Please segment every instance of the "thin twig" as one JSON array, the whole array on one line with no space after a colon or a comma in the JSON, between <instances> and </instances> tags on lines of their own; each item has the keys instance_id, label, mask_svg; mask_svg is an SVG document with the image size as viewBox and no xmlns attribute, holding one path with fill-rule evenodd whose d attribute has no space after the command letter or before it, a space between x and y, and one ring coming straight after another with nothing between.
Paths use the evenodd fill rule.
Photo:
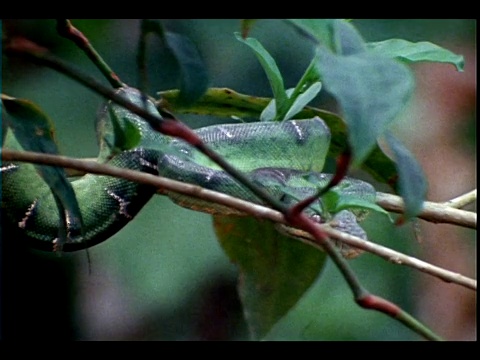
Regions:
<instances>
[{"instance_id":1,"label":"thin twig","mask_svg":"<svg viewBox=\"0 0 480 360\"><path fill-rule=\"evenodd\" d=\"M426 201L424 203L423 209L418 217L431 222L438 223L447 223L474 229L477 229L477 215L475 212L462 210L442 204ZM385 209L392 212L403 213L404 209L402 198L395 195L377 192L376 203Z\"/></svg>"},{"instance_id":2,"label":"thin twig","mask_svg":"<svg viewBox=\"0 0 480 360\"><path fill-rule=\"evenodd\" d=\"M87 37L75 27L74 27L68 19L57 19L57 31L59 35L64 37L75 43L90 59L102 73L114 88L118 88L124 86L120 79L98 53L90 43Z\"/></svg>"},{"instance_id":3,"label":"thin twig","mask_svg":"<svg viewBox=\"0 0 480 360\"><path fill-rule=\"evenodd\" d=\"M460 274L439 267L418 259L393 250L375 243L370 242L341 231L332 228L327 225L325 225L324 231L332 238L353 247L356 247L367 252L377 255L395 264L408 266L439 278L447 282L455 283L470 289L476 290L477 286L477 281ZM295 232L295 235L301 237L306 242L311 243L311 236L307 233Z\"/></svg>"},{"instance_id":4,"label":"thin twig","mask_svg":"<svg viewBox=\"0 0 480 360\"><path fill-rule=\"evenodd\" d=\"M58 166L77 170L78 172L112 176L142 183L154 186L164 193L169 191L186 195L228 207L258 218L267 219L278 223L287 224L281 213L266 207L252 203L194 185L183 183L170 179L141 172L85 160L71 158L63 156L2 149L2 161L16 161ZM408 266L444 280L472 289L476 289L476 280L464 276L447 270L385 247L342 232L334 229L327 225L321 225L323 230L332 238L354 247L379 256L393 263ZM309 233L298 231L293 235L314 246L318 247Z\"/></svg>"},{"instance_id":5,"label":"thin twig","mask_svg":"<svg viewBox=\"0 0 480 360\"><path fill-rule=\"evenodd\" d=\"M475 189L471 191L461 195L448 201L443 203L443 205L459 209L477 200L477 190Z\"/></svg>"}]
</instances>

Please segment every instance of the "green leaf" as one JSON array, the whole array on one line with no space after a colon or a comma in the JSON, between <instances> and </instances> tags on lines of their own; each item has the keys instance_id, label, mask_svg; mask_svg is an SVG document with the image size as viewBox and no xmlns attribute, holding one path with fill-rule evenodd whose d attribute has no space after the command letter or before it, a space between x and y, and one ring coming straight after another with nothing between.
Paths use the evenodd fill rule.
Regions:
<instances>
[{"instance_id":1,"label":"green leaf","mask_svg":"<svg viewBox=\"0 0 480 360\"><path fill-rule=\"evenodd\" d=\"M393 218L391 217L390 213L375 203L364 199L348 196L341 195L338 199L335 205L334 213L337 213L343 210L355 210L355 209L359 210L374 211L381 214L386 215L389 219L389 220L393 222ZM359 217L359 221L363 219L363 215Z\"/></svg>"},{"instance_id":2,"label":"green leaf","mask_svg":"<svg viewBox=\"0 0 480 360\"><path fill-rule=\"evenodd\" d=\"M112 134L106 133L104 139L113 154L119 153L123 151L132 149L136 147L139 143L141 139L141 134L139 129L133 124L129 121L125 121L118 119L117 115L121 115L121 113L117 114L111 104L109 103L108 108L110 119L112 124L113 132Z\"/></svg>"},{"instance_id":3,"label":"green leaf","mask_svg":"<svg viewBox=\"0 0 480 360\"><path fill-rule=\"evenodd\" d=\"M292 25L304 36L333 50L332 28L333 19L288 19L287 21Z\"/></svg>"},{"instance_id":4,"label":"green leaf","mask_svg":"<svg viewBox=\"0 0 480 360\"><path fill-rule=\"evenodd\" d=\"M293 118L297 114L311 101L316 97L322 88L322 84L319 82L315 82L308 87L305 91L298 95L282 120L289 120Z\"/></svg>"},{"instance_id":5,"label":"green leaf","mask_svg":"<svg viewBox=\"0 0 480 360\"><path fill-rule=\"evenodd\" d=\"M341 197L337 203L336 211L334 212L339 212L343 210L357 209L370 210L383 214L387 216L392 220L390 213L381 207L376 204L366 200L365 199Z\"/></svg>"},{"instance_id":6,"label":"green leaf","mask_svg":"<svg viewBox=\"0 0 480 360\"><path fill-rule=\"evenodd\" d=\"M362 37L353 25L348 22L341 20L336 20L333 24L334 31L333 34L334 42L334 46L335 52L339 55L347 56L356 54L364 52L366 49L365 43Z\"/></svg>"},{"instance_id":7,"label":"green leaf","mask_svg":"<svg viewBox=\"0 0 480 360\"><path fill-rule=\"evenodd\" d=\"M333 95L341 105L348 127L349 141L353 151L353 165L357 166L361 164L376 145L377 138L385 132L388 126L404 108L413 90L414 81L410 70L404 65L392 59L385 58L365 52L355 53L349 56L334 55L325 48L320 48L318 64L320 74L325 89ZM350 50L353 48L360 49L351 44L353 40L362 41L355 34L349 31L342 31L343 36L352 36L348 41L343 41L339 43L348 43ZM350 24L339 22L339 27Z\"/></svg>"},{"instance_id":8,"label":"green leaf","mask_svg":"<svg viewBox=\"0 0 480 360\"><path fill-rule=\"evenodd\" d=\"M165 39L168 47L179 64L181 74L180 83L180 100L186 104L189 104L194 102L204 94L208 86L208 75L206 67L196 47L190 39L182 35L171 32L165 32Z\"/></svg>"},{"instance_id":9,"label":"green leaf","mask_svg":"<svg viewBox=\"0 0 480 360\"><path fill-rule=\"evenodd\" d=\"M316 51L315 55L299 81L293 90L293 92L287 92L288 100L286 107L286 112L281 117L285 118L286 113L290 109L297 98L315 83L320 81L320 74L318 73L317 64L317 58L318 54Z\"/></svg>"},{"instance_id":10,"label":"green leaf","mask_svg":"<svg viewBox=\"0 0 480 360\"><path fill-rule=\"evenodd\" d=\"M272 121L274 121L276 116L276 103L275 99L272 99L264 109L261 113L259 118L261 122Z\"/></svg>"},{"instance_id":11,"label":"green leaf","mask_svg":"<svg viewBox=\"0 0 480 360\"><path fill-rule=\"evenodd\" d=\"M387 57L396 58L407 63L426 62L433 62L448 63L454 65L458 71L462 72L464 68L464 57L456 54L450 51L430 42L424 41L416 43L401 39L390 39L385 41L368 43L367 46L370 52Z\"/></svg>"},{"instance_id":12,"label":"green leaf","mask_svg":"<svg viewBox=\"0 0 480 360\"><path fill-rule=\"evenodd\" d=\"M349 130L349 136L350 144L353 150L353 164L358 165L364 161L376 144L377 138L384 133L388 126L404 108L409 99L413 89L413 78L408 69L395 61L365 54L346 57L334 55L325 51L321 55L319 63L322 73L322 81L325 89L333 95L341 105Z\"/></svg>"},{"instance_id":13,"label":"green leaf","mask_svg":"<svg viewBox=\"0 0 480 360\"><path fill-rule=\"evenodd\" d=\"M232 262L238 266L240 271L239 288L239 293L243 306L245 317L254 339L262 339L271 329L300 299L318 277L322 270L326 259L326 254L310 246L280 234L275 229L273 223L249 217L214 216L214 224L217 235L224 250Z\"/></svg>"},{"instance_id":14,"label":"green leaf","mask_svg":"<svg viewBox=\"0 0 480 360\"><path fill-rule=\"evenodd\" d=\"M386 215L392 222L392 219L389 213L375 203L376 197L375 189L369 184L364 182L349 183L354 180L350 180L339 183L341 184L334 187L322 196L322 202L326 211L333 214L338 213L343 210L352 210L357 215L358 221L363 220L365 211L355 211L358 210L374 211Z\"/></svg>"},{"instance_id":15,"label":"green leaf","mask_svg":"<svg viewBox=\"0 0 480 360\"><path fill-rule=\"evenodd\" d=\"M287 99L281 109L276 110L276 101L272 100L262 112L260 116L260 121L288 120L293 118L297 114L318 94L321 89L321 84L319 81L319 76L316 65L316 58L314 57L308 67L305 71L302 77L297 84L295 88L286 90Z\"/></svg>"},{"instance_id":16,"label":"green leaf","mask_svg":"<svg viewBox=\"0 0 480 360\"><path fill-rule=\"evenodd\" d=\"M409 150L404 147L402 143L391 134L387 132L385 136L388 144L393 153L399 175L399 193L402 197L405 205L405 210L404 219L407 220L419 214L423 207L423 203L425 199L427 191L427 182L423 170Z\"/></svg>"},{"instance_id":17,"label":"green leaf","mask_svg":"<svg viewBox=\"0 0 480 360\"><path fill-rule=\"evenodd\" d=\"M260 115L260 120L261 122L270 121L274 121L280 117L278 116L283 117L281 115L277 113L276 106L276 100L272 99L264 109ZM296 89L291 88L286 90L287 97L288 99L286 103L290 102L292 95Z\"/></svg>"},{"instance_id":18,"label":"green leaf","mask_svg":"<svg viewBox=\"0 0 480 360\"><path fill-rule=\"evenodd\" d=\"M2 95L2 102L9 116L6 118L7 124L13 131L17 139L25 150L48 153L58 153L57 146L54 137L54 129L53 124L49 118L45 115L39 107L30 101L24 99L20 99Z\"/></svg>"},{"instance_id":19,"label":"green leaf","mask_svg":"<svg viewBox=\"0 0 480 360\"><path fill-rule=\"evenodd\" d=\"M284 86L283 78L273 58L261 44L259 41L253 38L249 38L243 39L238 32L234 34L238 40L244 43L250 47L255 53L265 72L269 80L273 93L274 97L276 101L276 113L278 114L280 109L284 106L284 104L287 100L287 95Z\"/></svg>"},{"instance_id":20,"label":"green leaf","mask_svg":"<svg viewBox=\"0 0 480 360\"><path fill-rule=\"evenodd\" d=\"M24 150L29 151L51 154L58 154L58 149L54 137L54 129L53 124L49 118L44 114L40 108L33 103L27 100L14 98L2 95L2 101L8 114L10 115L7 119L8 125L19 143ZM62 220L59 224L59 245L67 241L67 233L71 238L81 235L83 223L79 206L73 188L67 178L63 168L43 165L35 165L38 172L47 184L51 190L55 199L59 211L59 215Z\"/></svg>"},{"instance_id":21,"label":"green leaf","mask_svg":"<svg viewBox=\"0 0 480 360\"><path fill-rule=\"evenodd\" d=\"M303 110L306 105L317 96L320 91L322 87L321 82L316 82L307 87L303 92L299 92L295 93L296 88L294 89L287 89L286 93L289 98L288 103L291 103L288 108L284 107L287 111L285 115L276 114L276 102L273 98L264 109L260 115L260 121L274 121L277 115L280 115L280 120L288 120L293 119L293 117Z\"/></svg>"}]
</instances>

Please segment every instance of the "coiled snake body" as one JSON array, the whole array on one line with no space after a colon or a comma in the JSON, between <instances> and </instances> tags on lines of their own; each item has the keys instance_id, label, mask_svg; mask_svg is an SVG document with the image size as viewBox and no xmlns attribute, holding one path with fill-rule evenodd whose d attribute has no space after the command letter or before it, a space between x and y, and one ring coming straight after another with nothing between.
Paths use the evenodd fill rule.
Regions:
<instances>
[{"instance_id":1,"label":"coiled snake body","mask_svg":"<svg viewBox=\"0 0 480 360\"><path fill-rule=\"evenodd\" d=\"M307 120L216 125L195 130L203 141L272 194L283 201L291 202L315 193L318 186L325 186L331 175L321 173L330 141L330 131L319 117ZM146 121L118 105L107 102L99 111L96 124L100 147L99 160L120 167L156 174L221 192L246 200L258 203L258 199L207 158L185 142L162 135L152 130ZM82 236L72 236L63 247L63 251L73 251L90 247L109 238L127 224L157 191L152 187L118 178L88 174L72 182L82 215L84 232ZM3 224L37 248L52 251L52 242L58 237L59 214L55 201L49 188L31 164L7 162L2 164L2 208ZM128 122L139 130L141 137L140 143L136 148L122 152L112 157L108 139L112 139L113 133L112 116L116 117L117 123L124 127ZM229 214L229 209L185 196L170 193L172 200L183 206L211 213ZM367 199L374 199L375 191L371 185L359 180L348 178L341 183L343 192L352 193ZM133 88L122 88L117 91L138 106L147 106L148 111L159 114L152 102L144 99L139 91ZM22 149L11 131L7 131L4 147Z\"/></svg>"}]
</instances>

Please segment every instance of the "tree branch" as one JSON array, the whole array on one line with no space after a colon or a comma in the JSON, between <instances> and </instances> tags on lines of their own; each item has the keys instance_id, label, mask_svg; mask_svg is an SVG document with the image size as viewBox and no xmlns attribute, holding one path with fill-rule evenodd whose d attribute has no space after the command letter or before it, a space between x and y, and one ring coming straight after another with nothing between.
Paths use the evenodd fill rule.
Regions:
<instances>
[{"instance_id":1,"label":"tree branch","mask_svg":"<svg viewBox=\"0 0 480 360\"><path fill-rule=\"evenodd\" d=\"M2 149L2 161L16 161L58 166L73 169L82 174L89 173L118 177L154 186L158 189L160 193L165 194L169 191L178 193L226 206L252 216L270 220L278 223L287 224L282 213L263 206L252 203L194 185L183 183L170 179L141 172L99 163L92 161L72 158L64 156L22 151L23 152L7 149ZM408 266L439 278L447 282L451 282L468 288L476 290L476 280L466 277L388 248L339 231L327 225L320 225L325 233L333 239L381 257L393 263ZM296 229L288 230L290 234L315 247L321 248L309 233Z\"/></svg>"},{"instance_id":2,"label":"tree branch","mask_svg":"<svg viewBox=\"0 0 480 360\"><path fill-rule=\"evenodd\" d=\"M473 190L456 198L443 203L432 202L428 201L424 202L424 208L418 217L426 221L437 223L445 223L475 229L477 228L477 214L471 211L460 210L460 208L476 200L476 190ZM391 212L400 213L404 212L403 202L402 198L396 195L387 193L377 192L376 203L384 209ZM84 176L86 172L78 168L71 168L66 170L68 176ZM83 159L83 160L96 161L96 158Z\"/></svg>"}]
</instances>

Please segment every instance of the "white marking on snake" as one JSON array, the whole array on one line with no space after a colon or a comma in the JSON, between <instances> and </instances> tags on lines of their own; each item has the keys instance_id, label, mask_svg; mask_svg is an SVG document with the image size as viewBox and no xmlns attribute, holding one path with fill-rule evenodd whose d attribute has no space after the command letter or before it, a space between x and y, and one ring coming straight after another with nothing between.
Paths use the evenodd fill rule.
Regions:
<instances>
[{"instance_id":1,"label":"white marking on snake","mask_svg":"<svg viewBox=\"0 0 480 360\"><path fill-rule=\"evenodd\" d=\"M65 220L67 227L67 239L72 240L74 240L72 236L72 231L71 233L72 227L72 225L75 225L76 223L69 212L65 211Z\"/></svg>"},{"instance_id":2,"label":"white marking on snake","mask_svg":"<svg viewBox=\"0 0 480 360\"><path fill-rule=\"evenodd\" d=\"M145 151L144 149L140 149L140 151L139 152L135 152L135 155L138 157L140 165L145 166L151 168L158 171L158 168L156 164L152 163L145 159L144 155Z\"/></svg>"},{"instance_id":3,"label":"white marking on snake","mask_svg":"<svg viewBox=\"0 0 480 360\"><path fill-rule=\"evenodd\" d=\"M19 228L25 229L24 228L26 227L26 223L30 217L33 213L35 207L38 201L36 198L31 205L28 208L23 219L19 222L18 223Z\"/></svg>"},{"instance_id":4,"label":"white marking on snake","mask_svg":"<svg viewBox=\"0 0 480 360\"><path fill-rule=\"evenodd\" d=\"M140 158L140 164L143 166L149 167L155 169L153 170L158 170L158 166L152 163L141 157Z\"/></svg>"},{"instance_id":5,"label":"white marking on snake","mask_svg":"<svg viewBox=\"0 0 480 360\"><path fill-rule=\"evenodd\" d=\"M299 140L304 140L304 135L302 131L300 126L298 125L296 121L291 121L292 126L293 125L296 132Z\"/></svg>"},{"instance_id":6,"label":"white marking on snake","mask_svg":"<svg viewBox=\"0 0 480 360\"><path fill-rule=\"evenodd\" d=\"M232 138L235 136L233 135L222 127L221 126L217 129L221 132L228 138Z\"/></svg>"},{"instance_id":7,"label":"white marking on snake","mask_svg":"<svg viewBox=\"0 0 480 360\"><path fill-rule=\"evenodd\" d=\"M207 174L205 178L208 183L212 178L214 174L213 172L209 172L211 173Z\"/></svg>"},{"instance_id":8,"label":"white marking on snake","mask_svg":"<svg viewBox=\"0 0 480 360\"><path fill-rule=\"evenodd\" d=\"M0 168L0 172L5 172L11 170L17 169L18 167L18 165L13 164L9 164L5 166L3 166Z\"/></svg>"},{"instance_id":9,"label":"white marking on snake","mask_svg":"<svg viewBox=\"0 0 480 360\"><path fill-rule=\"evenodd\" d=\"M131 219L132 217L127 211L126 209L130 202L127 201L110 190L109 189L105 189L108 195L109 195L118 201L120 209L119 208L119 213L123 215L127 218Z\"/></svg>"},{"instance_id":10,"label":"white marking on snake","mask_svg":"<svg viewBox=\"0 0 480 360\"><path fill-rule=\"evenodd\" d=\"M67 226L67 228L68 230L71 226L73 222L71 217L69 213L70 212L65 211L65 222Z\"/></svg>"}]
</instances>

